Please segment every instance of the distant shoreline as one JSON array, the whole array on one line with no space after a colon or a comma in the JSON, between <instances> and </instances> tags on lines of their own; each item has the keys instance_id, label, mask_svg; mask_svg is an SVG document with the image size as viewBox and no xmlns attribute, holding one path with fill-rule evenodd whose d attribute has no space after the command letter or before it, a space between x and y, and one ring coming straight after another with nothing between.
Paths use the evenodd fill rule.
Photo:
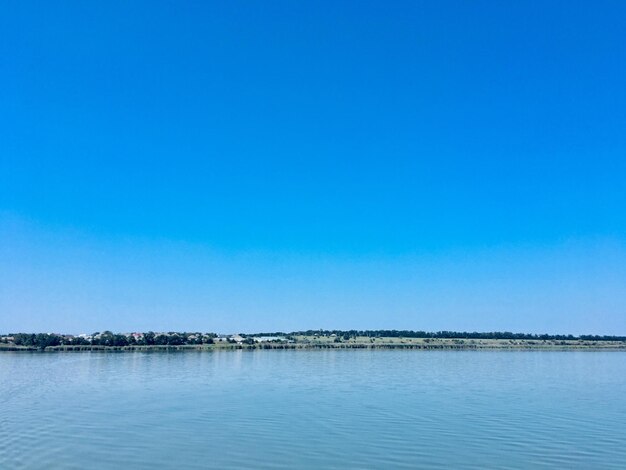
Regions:
<instances>
[{"instance_id":1,"label":"distant shoreline","mask_svg":"<svg viewBox=\"0 0 626 470\"><path fill-rule=\"evenodd\" d=\"M166 345L138 345L116 346L94 345L62 345L40 348L33 346L22 346L7 344L0 344L0 352L90 352L94 351L109 352L187 351L223 351L246 350L292 350L339 349L418 350L530 350L551 351L626 351L626 341L546 340L515 340L499 339L477 340L461 340L457 338L439 338L435 339L413 338L382 338L363 340L358 338L351 341L337 343L309 338L300 338L292 343L280 342L259 342L252 344L236 344L224 343L202 344Z\"/></svg>"}]
</instances>

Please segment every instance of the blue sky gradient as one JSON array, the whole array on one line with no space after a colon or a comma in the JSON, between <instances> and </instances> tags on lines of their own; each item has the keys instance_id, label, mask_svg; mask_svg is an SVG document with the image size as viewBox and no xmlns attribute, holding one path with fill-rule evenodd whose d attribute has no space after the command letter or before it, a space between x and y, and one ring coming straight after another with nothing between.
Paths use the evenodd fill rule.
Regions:
<instances>
[{"instance_id":1,"label":"blue sky gradient","mask_svg":"<svg viewBox=\"0 0 626 470\"><path fill-rule=\"evenodd\" d=\"M0 11L0 331L179 330L242 331L320 328L392 328L626 334L626 4L618 1L466 2L58 2L8 1Z\"/></svg>"}]
</instances>

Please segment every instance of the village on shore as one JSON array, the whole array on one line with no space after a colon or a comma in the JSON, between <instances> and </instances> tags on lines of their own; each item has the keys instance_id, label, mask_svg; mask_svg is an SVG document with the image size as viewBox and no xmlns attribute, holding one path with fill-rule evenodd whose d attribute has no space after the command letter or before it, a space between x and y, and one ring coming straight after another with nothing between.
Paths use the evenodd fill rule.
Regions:
<instances>
[{"instance_id":1,"label":"village on shore","mask_svg":"<svg viewBox=\"0 0 626 470\"><path fill-rule=\"evenodd\" d=\"M626 350L626 336L570 335L529 334L505 332L460 332L446 331L432 332L401 330L308 330L289 333L222 334L194 332L147 332L115 333L108 331L77 335L49 333L15 333L0 335L0 351L76 351L109 350L116 351L169 350L286 349L453 349L571 349Z\"/></svg>"}]
</instances>

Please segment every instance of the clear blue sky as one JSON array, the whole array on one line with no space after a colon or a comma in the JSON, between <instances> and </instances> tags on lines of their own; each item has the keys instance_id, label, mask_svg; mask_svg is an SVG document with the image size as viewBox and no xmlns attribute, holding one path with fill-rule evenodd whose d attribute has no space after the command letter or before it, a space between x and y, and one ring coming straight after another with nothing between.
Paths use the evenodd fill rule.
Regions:
<instances>
[{"instance_id":1,"label":"clear blue sky","mask_svg":"<svg viewBox=\"0 0 626 470\"><path fill-rule=\"evenodd\" d=\"M116 1L96 2L37 2L5 1L0 8L0 331L201 330L222 332L319 328L392 328L626 334L626 3L618 1L253 2Z\"/></svg>"}]
</instances>

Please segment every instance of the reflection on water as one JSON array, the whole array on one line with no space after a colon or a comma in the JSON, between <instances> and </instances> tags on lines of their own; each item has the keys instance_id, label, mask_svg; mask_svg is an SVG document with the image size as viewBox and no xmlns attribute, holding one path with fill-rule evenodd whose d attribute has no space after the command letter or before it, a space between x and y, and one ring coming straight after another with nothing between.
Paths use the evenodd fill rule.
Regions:
<instances>
[{"instance_id":1,"label":"reflection on water","mask_svg":"<svg viewBox=\"0 0 626 470\"><path fill-rule=\"evenodd\" d=\"M275 351L251 351L144 353L0 353L0 468L234 468L624 468L626 456L626 352L473 352L346 350Z\"/></svg>"}]
</instances>

